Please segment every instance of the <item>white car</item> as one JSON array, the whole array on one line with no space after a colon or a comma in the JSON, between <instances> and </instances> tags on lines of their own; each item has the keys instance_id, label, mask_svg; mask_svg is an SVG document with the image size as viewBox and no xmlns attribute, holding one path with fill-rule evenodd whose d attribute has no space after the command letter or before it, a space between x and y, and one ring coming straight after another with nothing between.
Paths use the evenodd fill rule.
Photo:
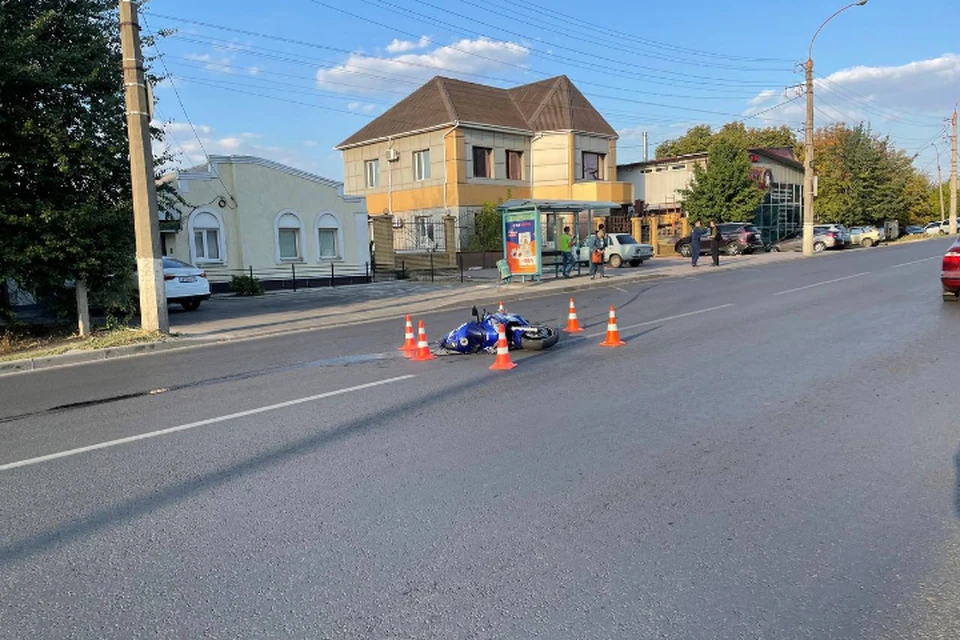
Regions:
<instances>
[{"instance_id":1,"label":"white car","mask_svg":"<svg viewBox=\"0 0 960 640\"><path fill-rule=\"evenodd\" d=\"M645 261L653 258L653 245L638 243L630 234L622 233L607 233L608 243L605 252L605 261L613 268L619 268L625 263L635 267L640 265ZM591 252L590 248L595 237L592 233L576 250L575 257L582 264L589 264Z\"/></svg>"},{"instance_id":2,"label":"white car","mask_svg":"<svg viewBox=\"0 0 960 640\"><path fill-rule=\"evenodd\" d=\"M168 257L163 257L163 269L166 297L168 304L179 304L187 311L196 311L203 300L210 299L211 291L209 282L204 271L190 264ZM139 287L136 271L134 277L135 289Z\"/></svg>"},{"instance_id":3,"label":"white car","mask_svg":"<svg viewBox=\"0 0 960 640\"><path fill-rule=\"evenodd\" d=\"M949 221L940 221L938 222L932 222L928 224L923 228L923 232L925 235L932 236L943 235L947 233L949 228Z\"/></svg>"}]
</instances>

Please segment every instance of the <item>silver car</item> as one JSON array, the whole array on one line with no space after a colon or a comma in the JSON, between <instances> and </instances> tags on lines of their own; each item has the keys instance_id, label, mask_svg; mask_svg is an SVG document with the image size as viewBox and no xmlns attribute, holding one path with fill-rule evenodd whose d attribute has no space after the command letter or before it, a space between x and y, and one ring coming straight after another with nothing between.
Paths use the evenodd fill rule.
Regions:
<instances>
[{"instance_id":1,"label":"silver car","mask_svg":"<svg viewBox=\"0 0 960 640\"><path fill-rule=\"evenodd\" d=\"M839 249L846 245L839 231L832 230L829 225L818 225L814 227L814 251L818 253L825 251L827 249ZM802 251L803 245L802 239L803 235L802 231L799 231L787 236L770 246L770 252Z\"/></svg>"}]
</instances>

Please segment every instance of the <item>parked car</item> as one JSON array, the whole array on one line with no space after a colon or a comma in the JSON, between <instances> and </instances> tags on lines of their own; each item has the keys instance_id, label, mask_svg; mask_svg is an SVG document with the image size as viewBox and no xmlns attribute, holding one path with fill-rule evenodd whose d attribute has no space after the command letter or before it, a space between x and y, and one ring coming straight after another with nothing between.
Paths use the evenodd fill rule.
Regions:
<instances>
[{"instance_id":1,"label":"parked car","mask_svg":"<svg viewBox=\"0 0 960 640\"><path fill-rule=\"evenodd\" d=\"M867 247L871 247L876 245L885 240L885 234L883 230L873 226L869 226L855 227L850 230L851 244L856 245L861 245Z\"/></svg>"},{"instance_id":2,"label":"parked car","mask_svg":"<svg viewBox=\"0 0 960 640\"><path fill-rule=\"evenodd\" d=\"M772 252L779 252L802 251L803 247L803 233L801 229L788 235L771 245L768 250ZM819 253L828 248L833 248L836 243L836 238L827 236L827 231L825 227L815 227L814 244L814 251Z\"/></svg>"},{"instance_id":3,"label":"parked car","mask_svg":"<svg viewBox=\"0 0 960 640\"><path fill-rule=\"evenodd\" d=\"M944 301L957 301L960 297L960 238L948 250L944 256L942 262L941 283L943 291L942 296Z\"/></svg>"},{"instance_id":4,"label":"parked car","mask_svg":"<svg viewBox=\"0 0 960 640\"><path fill-rule=\"evenodd\" d=\"M829 223L825 223L824 226L827 226L829 230L838 233L843 242L843 248L852 244L852 236L850 230L841 224Z\"/></svg>"},{"instance_id":5,"label":"parked car","mask_svg":"<svg viewBox=\"0 0 960 640\"><path fill-rule=\"evenodd\" d=\"M211 295L210 285L205 273L202 269L173 258L163 257L163 273L166 296L168 304L179 304L187 311L196 311L203 300L209 299ZM139 282L135 271L134 276L134 287L139 290Z\"/></svg>"},{"instance_id":6,"label":"parked car","mask_svg":"<svg viewBox=\"0 0 960 640\"><path fill-rule=\"evenodd\" d=\"M929 236L945 235L949 227L949 222L945 228L942 221L928 223L923 229L923 234Z\"/></svg>"},{"instance_id":7,"label":"parked car","mask_svg":"<svg viewBox=\"0 0 960 640\"><path fill-rule=\"evenodd\" d=\"M632 235L624 233L607 233L608 245L605 251L605 260L612 268L619 268L625 263L635 267L640 265L646 260L653 258L654 252L652 245L638 243ZM595 236L591 234L577 249L576 259L583 264L588 264L590 260L590 247Z\"/></svg>"},{"instance_id":8,"label":"parked car","mask_svg":"<svg viewBox=\"0 0 960 640\"><path fill-rule=\"evenodd\" d=\"M924 227L917 225L907 225L904 229L904 236L913 235L924 235Z\"/></svg>"},{"instance_id":9,"label":"parked car","mask_svg":"<svg viewBox=\"0 0 960 640\"><path fill-rule=\"evenodd\" d=\"M721 251L727 255L735 255L765 250L765 246L759 229L751 223L722 223L718 225L722 238ZM675 245L675 251L685 257L692 256L691 234L679 239ZM712 249L712 241L708 236L710 228L703 228L701 239L701 254L709 254Z\"/></svg>"}]
</instances>

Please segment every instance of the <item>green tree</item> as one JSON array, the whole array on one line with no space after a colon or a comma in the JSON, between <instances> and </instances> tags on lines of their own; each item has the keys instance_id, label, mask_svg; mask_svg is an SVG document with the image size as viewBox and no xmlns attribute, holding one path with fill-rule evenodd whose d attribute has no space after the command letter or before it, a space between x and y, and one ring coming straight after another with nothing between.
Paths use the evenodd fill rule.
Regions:
<instances>
[{"instance_id":1,"label":"green tree","mask_svg":"<svg viewBox=\"0 0 960 640\"><path fill-rule=\"evenodd\" d=\"M656 158L659 159L703 152L709 148L713 135L710 125L703 124L692 127L680 138L667 140L656 147Z\"/></svg>"},{"instance_id":2,"label":"green tree","mask_svg":"<svg viewBox=\"0 0 960 640\"><path fill-rule=\"evenodd\" d=\"M689 187L679 192L683 199L683 207L692 222L714 220L719 222L732 221L752 221L757 207L763 202L764 194L750 175L751 164L745 149L725 139L719 139L710 146L706 167L698 163L694 168L694 176Z\"/></svg>"},{"instance_id":3,"label":"green tree","mask_svg":"<svg viewBox=\"0 0 960 640\"><path fill-rule=\"evenodd\" d=\"M688 154L702 153L708 151L713 142L723 139L745 149L755 148L791 147L797 152L799 148L799 141L789 126L758 128L747 128L743 122L736 121L723 125L716 133L707 125L698 125L689 129L682 137L663 142L656 148L656 155L658 159Z\"/></svg>"},{"instance_id":4,"label":"green tree","mask_svg":"<svg viewBox=\"0 0 960 640\"><path fill-rule=\"evenodd\" d=\"M65 281L84 280L93 292L110 282L129 282L133 266L134 243L123 84L116 1L110 0L6 0L0 11L0 281L10 278L42 297L63 289Z\"/></svg>"},{"instance_id":5,"label":"green tree","mask_svg":"<svg viewBox=\"0 0 960 640\"><path fill-rule=\"evenodd\" d=\"M476 214L474 222L474 232L470 239L469 248L474 251L498 251L503 248L502 229L502 217L497 207L504 201L500 199L498 203L488 201L483 204L481 210Z\"/></svg>"},{"instance_id":6,"label":"green tree","mask_svg":"<svg viewBox=\"0 0 960 640\"><path fill-rule=\"evenodd\" d=\"M819 185L816 206L818 220L854 226L863 224L882 225L884 221L894 219L906 224L929 218L933 213L929 205L929 181L912 166L912 158L894 147L887 138L874 134L868 125L861 123L853 127L841 122L817 131L815 135L816 169Z\"/></svg>"}]
</instances>

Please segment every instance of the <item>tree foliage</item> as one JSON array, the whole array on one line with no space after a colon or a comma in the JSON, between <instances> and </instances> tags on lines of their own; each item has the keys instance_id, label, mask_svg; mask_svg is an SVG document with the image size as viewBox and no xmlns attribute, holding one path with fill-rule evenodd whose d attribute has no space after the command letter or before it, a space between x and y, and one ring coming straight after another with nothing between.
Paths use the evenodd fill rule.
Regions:
<instances>
[{"instance_id":1,"label":"tree foliage","mask_svg":"<svg viewBox=\"0 0 960 640\"><path fill-rule=\"evenodd\" d=\"M888 138L873 133L869 126L862 123L852 127L841 122L815 132L815 167L818 178L818 192L815 208L819 220L854 226L864 224L881 225L887 220L895 219L907 224L928 220L935 214L931 204L929 180L912 166L912 158L894 147Z\"/></svg>"},{"instance_id":2,"label":"tree foliage","mask_svg":"<svg viewBox=\"0 0 960 640\"><path fill-rule=\"evenodd\" d=\"M757 147L762 148L787 147L798 149L798 140L792 130L787 126L759 128L746 127L742 122L730 122L714 132L709 125L698 125L691 128L681 137L665 141L657 147L655 156L659 159L683 155L707 152L712 144L719 140L726 140L744 149Z\"/></svg>"},{"instance_id":3,"label":"tree foliage","mask_svg":"<svg viewBox=\"0 0 960 640\"><path fill-rule=\"evenodd\" d=\"M742 221L752 221L757 208L763 201L764 193L750 175L751 165L746 149L727 139L721 138L711 144L706 165L699 163L695 164L693 178L688 188L680 190L684 208L691 222L715 220L719 222Z\"/></svg>"},{"instance_id":4,"label":"tree foliage","mask_svg":"<svg viewBox=\"0 0 960 640\"><path fill-rule=\"evenodd\" d=\"M85 280L94 291L110 279L129 281L133 266L134 240L121 56L116 3L112 0L7 0L0 12L0 281L10 278L41 296L55 291L71 280Z\"/></svg>"},{"instance_id":5,"label":"tree foliage","mask_svg":"<svg viewBox=\"0 0 960 640\"><path fill-rule=\"evenodd\" d=\"M502 231L502 217L497 207L504 201L502 199L497 203L490 201L485 202L476 214L474 221L474 232L470 239L469 248L474 251L501 251L503 246Z\"/></svg>"}]
</instances>

